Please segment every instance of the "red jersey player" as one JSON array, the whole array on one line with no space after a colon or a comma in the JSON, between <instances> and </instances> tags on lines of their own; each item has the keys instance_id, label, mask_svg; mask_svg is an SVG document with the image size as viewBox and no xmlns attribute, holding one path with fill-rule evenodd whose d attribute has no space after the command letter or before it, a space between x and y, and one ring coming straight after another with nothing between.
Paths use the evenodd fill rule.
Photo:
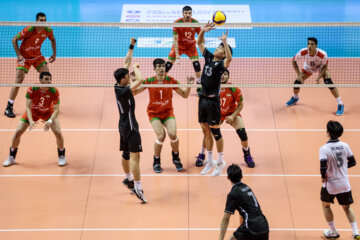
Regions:
<instances>
[{"instance_id":1,"label":"red jersey player","mask_svg":"<svg viewBox=\"0 0 360 240\"><path fill-rule=\"evenodd\" d=\"M221 125L224 121L232 126L236 131L240 139L244 155L244 159L247 165L251 168L255 167L255 164L251 156L249 147L248 146L248 140L247 135L242 117L240 113L243 107L243 97L240 88L230 88L222 87L220 91ZM205 151L206 149L205 140L203 139L202 149L197 158L196 166L201 166L205 158ZM221 84L227 84L229 79L229 71L225 70L221 77Z\"/></svg>"},{"instance_id":2,"label":"red jersey player","mask_svg":"<svg viewBox=\"0 0 360 240\"><path fill-rule=\"evenodd\" d=\"M49 72L46 60L42 55L40 50L42 44L47 37L50 40L53 52L53 55L49 59L50 63L54 62L56 58L56 42L53 33L52 29L48 27L38 27L30 26L25 28L15 36L14 36L12 40L13 46L17 56L17 61L16 76L15 83L22 83L25 77L25 75L29 70L32 65L39 73L44 72ZM4 114L10 118L15 118L15 114L13 112L13 104L16 97L18 93L19 87L12 87L9 97L8 103ZM36 22L46 22L46 15L40 12L36 16ZM22 41L21 45L19 50L18 41Z\"/></svg>"},{"instance_id":3,"label":"red jersey player","mask_svg":"<svg viewBox=\"0 0 360 240\"><path fill-rule=\"evenodd\" d=\"M193 64L194 70L195 70L196 80L198 82L200 81L201 73L201 67L199 62L199 58L196 46L195 34L199 34L202 28L198 27L193 28L187 27L173 27L173 45L169 54L165 72L169 72L169 71L176 60L179 60L182 54L186 54L190 59ZM189 6L185 6L182 11L183 17L176 20L175 23L198 23L198 21L192 18L192 8Z\"/></svg>"},{"instance_id":4,"label":"red jersey player","mask_svg":"<svg viewBox=\"0 0 360 240\"><path fill-rule=\"evenodd\" d=\"M177 92L182 98L188 98L191 88L189 87L185 89L177 88L149 88L149 103L147 109L148 116L157 138L154 147L154 158L153 169L155 173L160 173L164 170L161 167L160 157L162 146L166 136L165 127L171 142L173 162L178 171L183 171L183 166L179 157L179 140L176 131L176 124L172 102L173 90ZM156 76L146 79L142 84L179 84L179 82L165 74L165 60L157 58L153 62L154 69L156 73ZM146 87L141 87L133 93L137 94L145 90ZM189 85L194 82L194 77L188 77L187 81Z\"/></svg>"},{"instance_id":5,"label":"red jersey player","mask_svg":"<svg viewBox=\"0 0 360 240\"><path fill-rule=\"evenodd\" d=\"M16 154L20 143L20 138L29 126L29 131L36 125L38 120L42 120L45 121L44 130L48 131L50 127L56 138L58 149L58 165L63 167L66 163L64 143L64 139L61 130L59 121L57 117L58 116L60 99L59 98L59 93L57 89L52 87L40 87L29 87L26 94L26 111L22 116L12 140L9 157L4 161L3 166L6 167L10 166L15 163ZM42 72L40 75L40 80L41 84L51 84L51 74L48 72Z\"/></svg>"}]
</instances>

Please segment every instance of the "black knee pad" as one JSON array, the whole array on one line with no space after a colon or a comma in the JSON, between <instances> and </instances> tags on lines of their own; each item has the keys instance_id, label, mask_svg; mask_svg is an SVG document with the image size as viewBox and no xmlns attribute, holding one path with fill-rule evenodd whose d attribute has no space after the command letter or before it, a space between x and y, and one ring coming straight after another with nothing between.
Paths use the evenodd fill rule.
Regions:
<instances>
[{"instance_id":1,"label":"black knee pad","mask_svg":"<svg viewBox=\"0 0 360 240\"><path fill-rule=\"evenodd\" d=\"M239 128L241 129L237 129L236 131L242 142L243 141L247 141L248 139L247 134L245 130L245 128Z\"/></svg>"},{"instance_id":2,"label":"black knee pad","mask_svg":"<svg viewBox=\"0 0 360 240\"><path fill-rule=\"evenodd\" d=\"M166 66L165 72L167 72L172 68L173 64L172 63L168 61L167 63L166 61L165 68Z\"/></svg>"},{"instance_id":3,"label":"black knee pad","mask_svg":"<svg viewBox=\"0 0 360 240\"><path fill-rule=\"evenodd\" d=\"M333 84L332 80L330 79L332 78L326 78L328 79L324 79L324 83L327 84ZM333 87L329 87L330 90L336 89Z\"/></svg>"},{"instance_id":4,"label":"black knee pad","mask_svg":"<svg viewBox=\"0 0 360 240\"><path fill-rule=\"evenodd\" d=\"M200 72L201 70L200 62L198 61L194 61L193 63L193 67L195 71L196 72Z\"/></svg>"},{"instance_id":5,"label":"black knee pad","mask_svg":"<svg viewBox=\"0 0 360 240\"><path fill-rule=\"evenodd\" d=\"M302 84L302 82L296 79L294 83L295 84ZM294 89L301 89L298 87L294 87Z\"/></svg>"},{"instance_id":6,"label":"black knee pad","mask_svg":"<svg viewBox=\"0 0 360 240\"><path fill-rule=\"evenodd\" d=\"M126 151L123 151L122 158L126 160L129 160L130 158L130 152Z\"/></svg>"},{"instance_id":7,"label":"black knee pad","mask_svg":"<svg viewBox=\"0 0 360 240\"><path fill-rule=\"evenodd\" d=\"M212 133L216 141L222 138L222 137L221 133L220 128L210 128L210 130Z\"/></svg>"}]
</instances>

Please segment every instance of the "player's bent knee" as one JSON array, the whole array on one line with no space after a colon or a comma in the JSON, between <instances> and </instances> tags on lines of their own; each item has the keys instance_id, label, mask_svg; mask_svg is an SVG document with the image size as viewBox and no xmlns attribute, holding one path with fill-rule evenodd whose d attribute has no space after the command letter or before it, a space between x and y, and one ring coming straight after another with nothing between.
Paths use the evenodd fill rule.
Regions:
<instances>
[{"instance_id":1,"label":"player's bent knee","mask_svg":"<svg viewBox=\"0 0 360 240\"><path fill-rule=\"evenodd\" d=\"M198 61L194 61L193 63L193 67L195 71L196 72L200 72L201 70L200 62Z\"/></svg>"},{"instance_id":2,"label":"player's bent knee","mask_svg":"<svg viewBox=\"0 0 360 240\"><path fill-rule=\"evenodd\" d=\"M222 137L221 133L220 128L210 128L210 130L214 137L216 141L220 140Z\"/></svg>"},{"instance_id":3,"label":"player's bent knee","mask_svg":"<svg viewBox=\"0 0 360 240\"><path fill-rule=\"evenodd\" d=\"M296 79L294 83L294 84L298 84L300 85L303 83L297 79ZM301 89L298 87L294 87L294 89Z\"/></svg>"},{"instance_id":4,"label":"player's bent knee","mask_svg":"<svg viewBox=\"0 0 360 240\"><path fill-rule=\"evenodd\" d=\"M239 128L241 129L237 129L236 131L242 142L243 141L247 141L248 139L247 134L245 128Z\"/></svg>"},{"instance_id":5,"label":"player's bent knee","mask_svg":"<svg viewBox=\"0 0 360 240\"><path fill-rule=\"evenodd\" d=\"M123 151L122 156L123 159L125 160L129 160L130 158L130 152L126 151Z\"/></svg>"},{"instance_id":6,"label":"player's bent knee","mask_svg":"<svg viewBox=\"0 0 360 240\"><path fill-rule=\"evenodd\" d=\"M324 83L327 84L333 84L332 80L330 79L332 78L326 78L325 80L324 78ZM333 87L329 87L330 90L336 89Z\"/></svg>"}]
</instances>

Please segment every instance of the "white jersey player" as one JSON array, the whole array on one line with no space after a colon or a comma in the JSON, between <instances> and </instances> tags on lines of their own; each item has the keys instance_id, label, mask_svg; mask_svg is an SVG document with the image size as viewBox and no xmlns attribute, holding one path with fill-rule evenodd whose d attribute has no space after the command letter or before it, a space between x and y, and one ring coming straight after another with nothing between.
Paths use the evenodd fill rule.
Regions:
<instances>
[{"instance_id":1,"label":"white jersey player","mask_svg":"<svg viewBox=\"0 0 360 240\"><path fill-rule=\"evenodd\" d=\"M313 73L318 73L316 80L318 84L321 78L323 78L325 84L333 84L330 73L328 69L328 58L327 54L324 50L317 48L317 39L313 37L308 37L308 44L307 48L302 49L293 57L292 64L294 69L297 74L297 77L294 84L303 84L305 80L309 78ZM336 115L344 115L344 105L341 99L337 88L329 87L330 90L333 96L336 98L338 106L337 108ZM292 106L296 104L299 100L299 96L298 96L300 89L299 87L295 87L293 90L294 95L291 98L286 104L286 106ZM302 59L304 59L304 65L300 72L297 62Z\"/></svg>"},{"instance_id":2,"label":"white jersey player","mask_svg":"<svg viewBox=\"0 0 360 240\"><path fill-rule=\"evenodd\" d=\"M329 225L330 229L324 231L324 236L329 239L335 239L340 237L335 227L333 214L330 206L333 202L335 197L339 203L343 208L350 223L353 231L353 239L360 239L360 237L357 226L355 214L350 205L353 203L351 188L348 177L348 168L355 166L356 162L353 154L348 144L343 142L338 139L343 134L343 127L338 121L329 121L327 124L327 132L330 139L326 144L321 147L319 152L320 164L321 165L320 169L323 185L321 191L321 199L325 218Z\"/></svg>"}]
</instances>

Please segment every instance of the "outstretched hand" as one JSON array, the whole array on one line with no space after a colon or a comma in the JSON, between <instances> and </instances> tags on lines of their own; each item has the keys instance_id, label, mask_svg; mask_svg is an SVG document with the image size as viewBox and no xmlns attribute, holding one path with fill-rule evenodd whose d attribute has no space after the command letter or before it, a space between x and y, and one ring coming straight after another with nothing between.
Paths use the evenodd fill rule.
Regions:
<instances>
[{"instance_id":1,"label":"outstretched hand","mask_svg":"<svg viewBox=\"0 0 360 240\"><path fill-rule=\"evenodd\" d=\"M187 84L193 84L195 79L193 76L188 76L187 79Z\"/></svg>"},{"instance_id":2,"label":"outstretched hand","mask_svg":"<svg viewBox=\"0 0 360 240\"><path fill-rule=\"evenodd\" d=\"M207 32L211 30L215 29L215 23L211 22L210 24L210 20L203 28L204 31Z\"/></svg>"},{"instance_id":3,"label":"outstretched hand","mask_svg":"<svg viewBox=\"0 0 360 240\"><path fill-rule=\"evenodd\" d=\"M132 37L130 41L130 44L133 46L135 46L136 42L136 39Z\"/></svg>"},{"instance_id":4,"label":"outstretched hand","mask_svg":"<svg viewBox=\"0 0 360 240\"><path fill-rule=\"evenodd\" d=\"M228 31L227 29L225 35L223 32L221 37L218 37L219 39L220 40L224 43L228 42L227 41Z\"/></svg>"}]
</instances>

